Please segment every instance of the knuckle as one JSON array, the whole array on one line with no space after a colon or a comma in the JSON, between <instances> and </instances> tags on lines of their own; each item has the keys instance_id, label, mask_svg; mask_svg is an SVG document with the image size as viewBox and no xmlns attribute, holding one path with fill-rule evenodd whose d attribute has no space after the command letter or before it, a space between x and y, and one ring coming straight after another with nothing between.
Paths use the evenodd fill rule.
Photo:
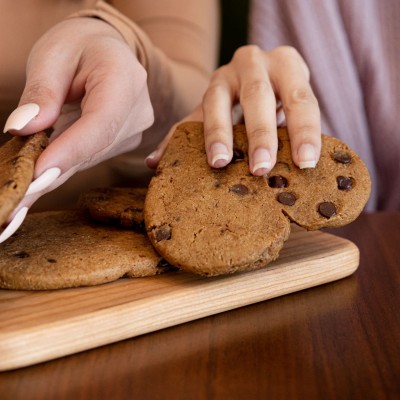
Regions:
<instances>
[{"instance_id":1,"label":"knuckle","mask_svg":"<svg viewBox=\"0 0 400 400\"><path fill-rule=\"evenodd\" d=\"M211 76L211 82L217 81L224 78L228 73L229 68L228 65L223 65L214 71Z\"/></svg>"},{"instance_id":2,"label":"knuckle","mask_svg":"<svg viewBox=\"0 0 400 400\"><path fill-rule=\"evenodd\" d=\"M301 67L304 71L308 80L310 76L310 71L306 63L303 58L299 52L295 47L289 46L281 46L276 48L269 53L272 57L276 59L279 64L292 64Z\"/></svg>"},{"instance_id":3,"label":"knuckle","mask_svg":"<svg viewBox=\"0 0 400 400\"><path fill-rule=\"evenodd\" d=\"M276 136L276 132L271 131L271 130L264 126L257 126L247 131L247 135L249 140L253 140L262 139L266 138L271 137L275 134Z\"/></svg>"},{"instance_id":4,"label":"knuckle","mask_svg":"<svg viewBox=\"0 0 400 400\"><path fill-rule=\"evenodd\" d=\"M287 111L289 111L294 108L300 105L313 105L317 106L318 104L317 100L311 89L306 87L297 87L299 88L292 89L289 94L285 107Z\"/></svg>"},{"instance_id":5,"label":"knuckle","mask_svg":"<svg viewBox=\"0 0 400 400\"><path fill-rule=\"evenodd\" d=\"M287 45L285 46L280 46L271 51L271 54L273 54L277 57L285 59L289 58L296 59L301 58L300 54L296 48L292 46Z\"/></svg>"},{"instance_id":6,"label":"knuckle","mask_svg":"<svg viewBox=\"0 0 400 400\"><path fill-rule=\"evenodd\" d=\"M216 82L211 82L211 83L205 92L203 97L203 101L208 101L206 100L214 99L220 97L225 91L221 84L220 84Z\"/></svg>"},{"instance_id":7,"label":"knuckle","mask_svg":"<svg viewBox=\"0 0 400 400\"><path fill-rule=\"evenodd\" d=\"M235 51L232 59L235 61L242 59L252 59L259 56L261 52L261 49L256 45L247 45L239 47L236 51Z\"/></svg>"},{"instance_id":8,"label":"knuckle","mask_svg":"<svg viewBox=\"0 0 400 400\"><path fill-rule=\"evenodd\" d=\"M268 81L263 79L257 79L243 85L240 98L244 100L250 99L255 97L264 96L268 94L270 90L270 85Z\"/></svg>"},{"instance_id":9,"label":"knuckle","mask_svg":"<svg viewBox=\"0 0 400 400\"><path fill-rule=\"evenodd\" d=\"M31 101L41 99L45 99L47 102L56 98L54 91L47 86L42 80L36 80L31 82L26 86L22 95L22 99L27 101Z\"/></svg>"}]
</instances>

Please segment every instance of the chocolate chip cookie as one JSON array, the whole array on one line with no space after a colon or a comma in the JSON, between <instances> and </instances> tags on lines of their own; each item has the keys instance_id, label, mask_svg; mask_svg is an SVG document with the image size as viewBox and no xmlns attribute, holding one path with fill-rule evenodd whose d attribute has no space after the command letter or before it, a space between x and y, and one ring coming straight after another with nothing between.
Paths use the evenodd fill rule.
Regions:
<instances>
[{"instance_id":1,"label":"chocolate chip cookie","mask_svg":"<svg viewBox=\"0 0 400 400\"><path fill-rule=\"evenodd\" d=\"M47 145L47 137L44 132L40 132L33 135L27 136L14 136L0 147L0 226L4 224L10 214L20 202L33 178L34 166L37 159Z\"/></svg>"},{"instance_id":2,"label":"chocolate chip cookie","mask_svg":"<svg viewBox=\"0 0 400 400\"><path fill-rule=\"evenodd\" d=\"M197 121L180 124L174 134L150 184L145 203L145 226L151 241L158 252L169 262L177 267L203 275L211 276L261 268L278 257L279 252L290 233L291 221L310 230L326 227L338 227L353 221L360 213L368 200L370 191L370 178L364 163L349 147L337 139L323 135L321 157L316 168L300 170L292 161L289 136L286 129L278 129L279 147L276 165L266 177L254 177L248 169L247 140L244 125L234 126L234 154L232 162L226 168L214 169L208 165L204 148L203 125Z\"/></svg>"},{"instance_id":3,"label":"chocolate chip cookie","mask_svg":"<svg viewBox=\"0 0 400 400\"><path fill-rule=\"evenodd\" d=\"M28 214L21 228L9 239L0 245L0 287L7 289L33 290L56 289L83 286L91 286L113 281L122 277L134 278L154 275L168 271L171 267L154 250L145 233L141 233L130 230L97 224L85 219L77 211L54 211Z\"/></svg>"},{"instance_id":4,"label":"chocolate chip cookie","mask_svg":"<svg viewBox=\"0 0 400 400\"><path fill-rule=\"evenodd\" d=\"M85 213L95 220L106 224L115 225L127 228L133 228L137 230L144 230L144 223L143 212L144 204L147 188L117 188L111 187L109 188L98 188L92 189L82 194L79 199L78 206Z\"/></svg>"}]
</instances>

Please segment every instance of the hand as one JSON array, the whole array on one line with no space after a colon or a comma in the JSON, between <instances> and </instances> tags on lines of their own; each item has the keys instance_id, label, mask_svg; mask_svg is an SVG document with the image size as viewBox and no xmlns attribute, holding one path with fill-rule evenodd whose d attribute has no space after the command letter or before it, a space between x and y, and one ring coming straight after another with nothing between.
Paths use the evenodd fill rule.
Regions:
<instances>
[{"instance_id":1,"label":"hand","mask_svg":"<svg viewBox=\"0 0 400 400\"><path fill-rule=\"evenodd\" d=\"M62 22L46 33L35 45L30 54L27 66L27 81L18 107L9 117L4 130L19 135L27 135L54 126L49 145L43 152L36 162L33 182L27 195L9 218L9 223L19 211L30 206L43 194L58 187L76 172L93 166L104 160L134 149L140 144L142 132L153 124L154 117L146 83L146 72L137 59L135 55L115 29L103 21L89 18L74 18ZM13 233L9 228L7 235L1 235L0 242Z\"/></svg>"},{"instance_id":2,"label":"hand","mask_svg":"<svg viewBox=\"0 0 400 400\"><path fill-rule=\"evenodd\" d=\"M203 99L202 112L199 108L184 120L203 119L206 151L210 166L217 168L225 167L231 160L233 155L232 142L232 126L233 122L232 110L239 103L243 111L248 137L250 171L257 176L264 175L272 169L276 162L277 146L277 126L284 121L283 112L291 139L293 162L301 168L314 168L320 156L321 139L320 114L318 104L309 83L310 74L305 62L293 47L279 47L269 52L263 51L256 46L239 47L230 63L221 67L215 71ZM169 135L158 147L156 151L149 156L147 163L150 167L156 166L166 146Z\"/></svg>"}]
</instances>

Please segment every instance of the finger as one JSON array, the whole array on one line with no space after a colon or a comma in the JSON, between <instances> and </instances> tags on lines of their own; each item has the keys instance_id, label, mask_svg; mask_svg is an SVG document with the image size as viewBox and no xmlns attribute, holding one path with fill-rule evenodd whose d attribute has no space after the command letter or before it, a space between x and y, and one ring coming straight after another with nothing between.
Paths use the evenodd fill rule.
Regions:
<instances>
[{"instance_id":1,"label":"finger","mask_svg":"<svg viewBox=\"0 0 400 400\"><path fill-rule=\"evenodd\" d=\"M202 107L200 104L194 111L184 118L179 122L173 125L167 134L163 139L158 145L154 151L149 154L146 158L145 162L148 167L152 169L155 169L164 153L170 140L178 125L186 121L203 121Z\"/></svg>"},{"instance_id":2,"label":"finger","mask_svg":"<svg viewBox=\"0 0 400 400\"><path fill-rule=\"evenodd\" d=\"M54 167L47 170L37 178L31 182L25 194L25 196L27 196L44 191L53 184L54 181L60 176L61 172L60 168Z\"/></svg>"},{"instance_id":3,"label":"finger","mask_svg":"<svg viewBox=\"0 0 400 400\"><path fill-rule=\"evenodd\" d=\"M136 147L141 136L134 137L152 124L154 117L144 77L138 78L138 86L134 89L127 82L131 82L132 76L126 76L110 71L107 75L100 73L88 78L87 92L82 102L82 114L80 118L60 135L54 139L41 155L36 163L36 175L39 175L48 169L54 167L60 168L63 173L75 167L82 169L96 164L103 154L111 150L113 146L130 136ZM132 125L125 128L126 123Z\"/></svg>"},{"instance_id":4,"label":"finger","mask_svg":"<svg viewBox=\"0 0 400 400\"><path fill-rule=\"evenodd\" d=\"M238 83L234 83L234 76L233 72L229 66L224 66L215 72L208 88L204 95L202 104L204 124L205 147L209 165L215 168L220 168L226 166L232 158L233 151L232 122L232 107L234 100L234 93Z\"/></svg>"},{"instance_id":5,"label":"finger","mask_svg":"<svg viewBox=\"0 0 400 400\"><path fill-rule=\"evenodd\" d=\"M28 211L28 207L22 207L16 214L14 217L0 235L0 243L4 242L6 240L16 232L23 222L26 216Z\"/></svg>"},{"instance_id":6,"label":"finger","mask_svg":"<svg viewBox=\"0 0 400 400\"><path fill-rule=\"evenodd\" d=\"M32 182L29 187L21 201L8 217L7 222L9 225L13 221L23 208L31 208L34 203L43 195L48 192L55 189L67 180L75 171L70 171L60 176L60 170L57 168L53 168L48 170L39 177Z\"/></svg>"},{"instance_id":7,"label":"finger","mask_svg":"<svg viewBox=\"0 0 400 400\"><path fill-rule=\"evenodd\" d=\"M239 75L240 87L240 103L243 109L249 146L249 163L250 169L253 174L258 176L263 175L268 172L276 162L277 142L276 115L276 101L274 92L267 73L263 52L257 46L246 46L240 49L241 53L233 60L237 65L237 70Z\"/></svg>"},{"instance_id":8,"label":"finger","mask_svg":"<svg viewBox=\"0 0 400 400\"><path fill-rule=\"evenodd\" d=\"M312 90L309 80L309 72L303 60L296 50L289 47L286 47L276 50L269 67L270 76L275 88L281 100L291 141L292 155L294 163L301 168L312 168L316 166L319 158L321 146L321 131L320 112L317 100Z\"/></svg>"},{"instance_id":9,"label":"finger","mask_svg":"<svg viewBox=\"0 0 400 400\"><path fill-rule=\"evenodd\" d=\"M66 49L59 49L59 51L52 48L45 48L32 53L27 68L27 78L25 87L20 100L19 105L9 116L4 127L4 132L12 132L18 134L31 134L35 132L43 130L51 126L56 120L69 90L73 77L77 62L76 55L72 54Z\"/></svg>"}]
</instances>

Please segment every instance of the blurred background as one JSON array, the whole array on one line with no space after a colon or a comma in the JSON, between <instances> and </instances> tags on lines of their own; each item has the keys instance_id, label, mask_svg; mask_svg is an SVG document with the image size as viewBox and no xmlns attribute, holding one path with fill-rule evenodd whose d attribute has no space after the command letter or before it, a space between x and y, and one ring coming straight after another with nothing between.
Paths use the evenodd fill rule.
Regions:
<instances>
[{"instance_id":1,"label":"blurred background","mask_svg":"<svg viewBox=\"0 0 400 400\"><path fill-rule=\"evenodd\" d=\"M228 63L231 59L233 54L238 47L247 44L247 21L249 9L249 4L250 0L220 0L221 4L221 43L219 65Z\"/></svg>"}]
</instances>

